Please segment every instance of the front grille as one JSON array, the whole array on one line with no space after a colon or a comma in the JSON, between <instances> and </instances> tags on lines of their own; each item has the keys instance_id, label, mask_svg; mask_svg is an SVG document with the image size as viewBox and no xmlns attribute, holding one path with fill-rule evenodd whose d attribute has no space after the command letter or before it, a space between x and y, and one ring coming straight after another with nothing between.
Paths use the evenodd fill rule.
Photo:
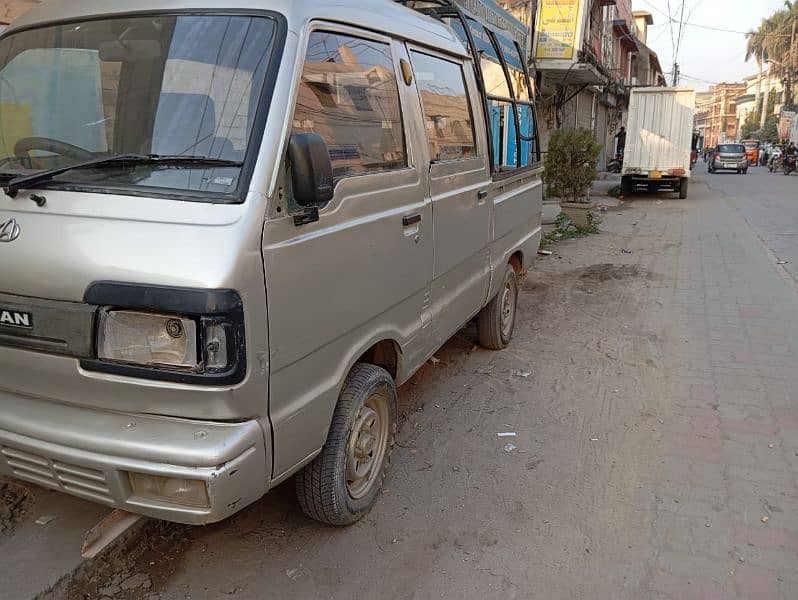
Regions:
<instances>
[{"instance_id":1,"label":"front grille","mask_svg":"<svg viewBox=\"0 0 798 600\"><path fill-rule=\"evenodd\" d=\"M49 488L61 490L93 501L105 503L114 503L103 472L69 464L43 457L5 446L0 446L0 455L13 474L20 479L33 482Z\"/></svg>"}]
</instances>

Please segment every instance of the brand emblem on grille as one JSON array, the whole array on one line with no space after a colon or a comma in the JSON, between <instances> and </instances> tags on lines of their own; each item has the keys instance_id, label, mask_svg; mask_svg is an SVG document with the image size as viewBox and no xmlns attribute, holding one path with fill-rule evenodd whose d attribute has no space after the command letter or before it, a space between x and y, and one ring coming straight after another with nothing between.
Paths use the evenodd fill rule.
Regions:
<instances>
[{"instance_id":1,"label":"brand emblem on grille","mask_svg":"<svg viewBox=\"0 0 798 600\"><path fill-rule=\"evenodd\" d=\"M30 313L4 309L0 307L0 326L6 326L30 329L33 327L33 321L32 316Z\"/></svg>"},{"instance_id":2,"label":"brand emblem on grille","mask_svg":"<svg viewBox=\"0 0 798 600\"><path fill-rule=\"evenodd\" d=\"M4 243L12 242L19 237L21 230L20 226L14 218L12 218L0 223L0 242L6 242Z\"/></svg>"}]
</instances>

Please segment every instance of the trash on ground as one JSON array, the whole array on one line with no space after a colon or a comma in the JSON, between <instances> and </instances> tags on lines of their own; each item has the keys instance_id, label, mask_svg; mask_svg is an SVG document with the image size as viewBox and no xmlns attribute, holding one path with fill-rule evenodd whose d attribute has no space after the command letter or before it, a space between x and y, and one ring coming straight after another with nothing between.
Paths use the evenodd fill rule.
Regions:
<instances>
[{"instance_id":1,"label":"trash on ground","mask_svg":"<svg viewBox=\"0 0 798 600\"><path fill-rule=\"evenodd\" d=\"M504 451L508 453L510 453L516 450L517 446L511 443L507 443L504 447Z\"/></svg>"},{"instance_id":2,"label":"trash on ground","mask_svg":"<svg viewBox=\"0 0 798 600\"><path fill-rule=\"evenodd\" d=\"M430 358L429 361L431 364L436 365L440 363L442 361L436 357L434 356Z\"/></svg>"},{"instance_id":3,"label":"trash on ground","mask_svg":"<svg viewBox=\"0 0 798 600\"><path fill-rule=\"evenodd\" d=\"M589 440L594 442L596 441L599 441L599 438L591 438L591 440Z\"/></svg>"},{"instance_id":4,"label":"trash on ground","mask_svg":"<svg viewBox=\"0 0 798 600\"><path fill-rule=\"evenodd\" d=\"M776 263L779 265L783 265L790 264L790 261L786 260L780 260Z\"/></svg>"},{"instance_id":5,"label":"trash on ground","mask_svg":"<svg viewBox=\"0 0 798 600\"><path fill-rule=\"evenodd\" d=\"M621 248L621 253L624 254L632 254L633 252L632 250L624 248Z\"/></svg>"},{"instance_id":6,"label":"trash on ground","mask_svg":"<svg viewBox=\"0 0 798 600\"><path fill-rule=\"evenodd\" d=\"M516 432L500 432L496 434L498 435L497 436L501 438L510 437L516 437Z\"/></svg>"},{"instance_id":7,"label":"trash on ground","mask_svg":"<svg viewBox=\"0 0 798 600\"><path fill-rule=\"evenodd\" d=\"M527 378L531 376L531 372L525 371L514 371L513 374L514 376L523 378Z\"/></svg>"},{"instance_id":8,"label":"trash on ground","mask_svg":"<svg viewBox=\"0 0 798 600\"><path fill-rule=\"evenodd\" d=\"M761 520L762 523L768 523L769 520L769 516L763 516Z\"/></svg>"},{"instance_id":9,"label":"trash on ground","mask_svg":"<svg viewBox=\"0 0 798 600\"><path fill-rule=\"evenodd\" d=\"M538 250L538 254L544 256L550 256L554 253L552 251L548 250L544 250L540 249L542 250Z\"/></svg>"},{"instance_id":10,"label":"trash on ground","mask_svg":"<svg viewBox=\"0 0 798 600\"><path fill-rule=\"evenodd\" d=\"M52 515L45 515L36 519L35 523L42 526L47 525L53 521L56 520L56 516Z\"/></svg>"},{"instance_id":11,"label":"trash on ground","mask_svg":"<svg viewBox=\"0 0 798 600\"><path fill-rule=\"evenodd\" d=\"M659 205L663 204L663 201L662 200L658 200L657 199L656 204Z\"/></svg>"},{"instance_id":12,"label":"trash on ground","mask_svg":"<svg viewBox=\"0 0 798 600\"><path fill-rule=\"evenodd\" d=\"M608 206L606 205L601 205L598 207L600 212L604 213L607 212L608 208Z\"/></svg>"}]
</instances>

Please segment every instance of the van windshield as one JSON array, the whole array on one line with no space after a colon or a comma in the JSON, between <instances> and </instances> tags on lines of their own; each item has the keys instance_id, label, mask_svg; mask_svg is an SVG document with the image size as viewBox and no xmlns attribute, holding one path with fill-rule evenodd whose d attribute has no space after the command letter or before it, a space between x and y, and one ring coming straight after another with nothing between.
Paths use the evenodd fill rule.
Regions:
<instances>
[{"instance_id":1,"label":"van windshield","mask_svg":"<svg viewBox=\"0 0 798 600\"><path fill-rule=\"evenodd\" d=\"M111 18L43 27L10 34L0 41L0 177L20 176L128 154L188 157L192 160L114 162L95 168L73 170L54 177L51 185L70 183L92 188L147 187L211 197L236 193L251 143L261 96L275 46L276 22L269 17L206 15L202 14ZM198 157L225 161L197 161Z\"/></svg>"}]
</instances>

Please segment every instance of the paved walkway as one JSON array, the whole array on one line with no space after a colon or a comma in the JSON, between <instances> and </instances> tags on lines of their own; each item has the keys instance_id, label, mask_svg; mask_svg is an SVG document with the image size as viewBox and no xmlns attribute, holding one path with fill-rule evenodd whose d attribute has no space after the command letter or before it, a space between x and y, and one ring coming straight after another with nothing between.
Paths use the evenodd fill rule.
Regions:
<instances>
[{"instance_id":1,"label":"paved walkway","mask_svg":"<svg viewBox=\"0 0 798 600\"><path fill-rule=\"evenodd\" d=\"M653 551L643 589L670 599L744 598L753 600L798 598L798 353L798 287L733 206L721 195L700 183L692 188L692 201L670 228L679 231L680 244L673 248L672 282L652 294L653 308L667 317L667 336L663 358L671 395L672 414L665 425L663 464L665 479L654 487L651 533ZM740 202L752 202L755 198L739 198Z\"/></svg>"}]
</instances>

